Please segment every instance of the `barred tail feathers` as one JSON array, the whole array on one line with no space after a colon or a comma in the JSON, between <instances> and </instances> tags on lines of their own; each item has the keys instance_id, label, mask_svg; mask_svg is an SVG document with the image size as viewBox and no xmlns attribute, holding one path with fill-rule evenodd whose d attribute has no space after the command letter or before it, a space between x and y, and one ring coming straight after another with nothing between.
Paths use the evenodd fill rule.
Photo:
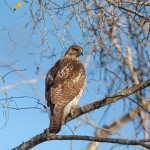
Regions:
<instances>
[{"instance_id":1,"label":"barred tail feathers","mask_svg":"<svg viewBox=\"0 0 150 150\"><path fill-rule=\"evenodd\" d=\"M55 107L54 113L54 117L51 113L51 118L50 122L49 133L52 133L57 134L60 130L63 123L63 118L62 120L63 114L63 110L59 110L61 109L59 108L56 109Z\"/></svg>"}]
</instances>

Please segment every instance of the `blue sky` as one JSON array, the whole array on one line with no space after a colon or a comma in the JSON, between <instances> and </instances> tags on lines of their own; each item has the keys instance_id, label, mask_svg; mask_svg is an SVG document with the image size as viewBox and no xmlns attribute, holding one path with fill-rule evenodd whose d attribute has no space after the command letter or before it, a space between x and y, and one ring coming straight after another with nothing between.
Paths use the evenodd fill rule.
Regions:
<instances>
[{"instance_id":1,"label":"blue sky","mask_svg":"<svg viewBox=\"0 0 150 150\"><path fill-rule=\"evenodd\" d=\"M25 28L26 24L31 21L29 10L29 4L23 3L22 7L14 13L11 11L3 1L0 1L0 8L1 9L0 18L0 75L4 76L7 73L13 70L25 70L23 71L15 71L9 74L4 78L5 80L6 87L12 85L16 85L16 87L7 90L7 94L8 98L13 96L19 98L12 98L9 102L10 107L16 107L16 105L21 108L35 107L37 104L35 98L40 99L41 103L45 104L44 95L44 91L45 87L44 82L44 77L49 69L64 53L61 46L56 37L51 34L48 35L48 39L50 44L50 50L44 44L44 47L41 46L41 41L40 36L38 31L30 38L31 33L32 35L32 25L30 25ZM43 132L43 130L49 126L49 120L47 112L40 106L42 110L38 109L26 109L20 110L4 109L0 108L0 149L7 150L12 148L22 143L22 141L26 141L32 137ZM98 64L91 58L90 62L86 68L87 80L87 86L85 92L83 96L80 100L79 105L82 106L89 103L102 98L107 94L105 88L103 88L103 81L97 82L99 77L99 72L94 72L94 68ZM103 122L101 122L100 126L111 123L119 117L121 117L124 110L122 109L123 105L121 101L110 105L109 112L111 115L111 117L106 117ZM61 149L70 150L70 141L49 141L32 148L32 150L53 149ZM79 122L79 118L67 123L73 131L77 123L82 123L75 133L75 134L80 135L94 135L94 128L80 121ZM103 118L103 112L107 107L92 112L85 116L93 121L98 125L100 118ZM77 44L81 44L83 47L80 32L77 26L77 23L72 23L70 30L72 33L76 29L74 36L77 40ZM84 149L89 142L85 141L73 141L73 145L75 150ZM129 138L133 137L130 130L129 132L129 126L132 130L132 126L129 124L121 129L121 133L125 134ZM72 134L69 128L65 124L59 134L62 135L68 135ZM3 85L0 79L0 98L5 98L5 94L2 89ZM105 143L99 149L108 149L114 144L109 144ZM38 79L37 83L31 84L26 84L25 81L34 79ZM53 50L57 55L51 59L47 59L50 54ZM6 1L12 8L16 3L16 1ZM80 59L83 64L86 57L86 48L85 50L85 55ZM67 49L73 42L72 43L66 42L65 48ZM97 87L99 87L101 91L101 95L97 94ZM114 150L119 150L120 146L116 146ZM5 117L5 112L9 115L7 119ZM126 146L121 146L122 150L126 148ZM50 27L53 28L53 24L49 23ZM105 76L103 69L102 71L102 76ZM8 120L5 126L4 125L5 120ZM39 67L39 70L37 74L37 67ZM42 56L41 54L42 50L44 52ZM8 67L3 67L7 65L11 65ZM95 80L91 80L92 77ZM119 91L113 91L115 93Z\"/></svg>"}]
</instances>

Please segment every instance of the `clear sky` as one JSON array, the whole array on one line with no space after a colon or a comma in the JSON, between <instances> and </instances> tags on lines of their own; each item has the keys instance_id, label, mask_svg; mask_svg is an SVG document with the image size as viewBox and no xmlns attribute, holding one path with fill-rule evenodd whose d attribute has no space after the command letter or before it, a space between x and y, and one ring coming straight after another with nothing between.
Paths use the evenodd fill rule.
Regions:
<instances>
[{"instance_id":1,"label":"clear sky","mask_svg":"<svg viewBox=\"0 0 150 150\"><path fill-rule=\"evenodd\" d=\"M48 35L48 39L50 44L50 49L45 46L41 47L41 39L38 31L32 35L33 29L29 9L29 4L23 3L22 7L13 13L3 1L0 1L0 40L0 75L3 76L12 70L15 72L10 73L4 78L7 91L7 96L8 98L7 105L13 108L28 108L19 110L7 109L2 109L0 104L0 150L7 150L15 147L16 146L40 133L49 126L49 119L47 113L42 106L37 104L36 98L40 100L40 103L45 104L44 95L44 91L45 87L44 82L44 77L49 69L64 53L58 39L52 34L54 33ZM105 89L102 88L103 81L98 82L99 72L93 72L93 68L97 66L97 63L91 59L86 69L87 79L87 86L83 96L80 100L79 107L89 103L103 98L107 94ZM122 102L118 102L111 105L111 110L109 110L110 117L102 118L107 107L97 110L83 116L89 120L93 120L102 127L103 125L111 123L119 117L121 117L124 110L122 108ZM58 135L70 135L72 134L68 126L73 130L75 126L80 125L74 133L78 135L94 135L94 128L81 121L82 116L66 124L69 126L64 125ZM59 149L70 150L71 145L71 141L48 141L37 146L32 149L33 150L55 149L55 150ZM129 132L130 123L122 128L120 132L124 134L118 136L122 138L126 137L131 138L131 129ZM74 150L84 149L89 142L85 141L73 141ZM72 32L76 29L75 35L77 43L82 45L82 40L79 33L79 30L76 23L72 23ZM3 98L7 98L4 91L2 81L0 78L0 103L4 104ZM99 149L108 150L113 144L104 143ZM116 146L114 150L124 150L128 148L125 146ZM6 1L12 7L16 5L16 1ZM85 63L86 53L86 49L84 55L81 59L81 62ZM52 58L49 58L50 54L53 50L56 56ZM65 46L66 50L72 43L67 42ZM97 88L100 87L101 95L97 94ZM36 106L42 109L30 108L28 107L36 107ZM104 121L99 122L101 117ZM54 27L49 22L49 26ZM102 76L104 76L103 69L102 71ZM30 80L33 83L29 83ZM14 71L18 69L19 71Z\"/></svg>"}]
</instances>

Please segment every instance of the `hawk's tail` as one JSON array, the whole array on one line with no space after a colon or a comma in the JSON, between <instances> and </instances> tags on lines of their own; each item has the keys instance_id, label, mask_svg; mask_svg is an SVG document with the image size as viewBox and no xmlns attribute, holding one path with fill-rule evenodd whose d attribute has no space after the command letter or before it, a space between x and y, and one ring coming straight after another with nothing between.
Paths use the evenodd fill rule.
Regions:
<instances>
[{"instance_id":1,"label":"hawk's tail","mask_svg":"<svg viewBox=\"0 0 150 150\"><path fill-rule=\"evenodd\" d=\"M58 114L53 116L51 115L50 125L49 129L49 133L54 133L55 134L59 132L61 128L63 121L62 123L62 118L63 116L61 110L60 113L56 113Z\"/></svg>"}]
</instances>

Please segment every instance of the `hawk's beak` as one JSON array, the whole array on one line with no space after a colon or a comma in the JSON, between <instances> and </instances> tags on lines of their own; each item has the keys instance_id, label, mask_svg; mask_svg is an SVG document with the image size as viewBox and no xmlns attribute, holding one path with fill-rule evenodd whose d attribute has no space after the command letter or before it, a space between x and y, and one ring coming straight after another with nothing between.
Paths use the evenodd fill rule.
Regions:
<instances>
[{"instance_id":1,"label":"hawk's beak","mask_svg":"<svg viewBox=\"0 0 150 150\"><path fill-rule=\"evenodd\" d=\"M82 57L83 56L83 52L81 52Z\"/></svg>"}]
</instances>

